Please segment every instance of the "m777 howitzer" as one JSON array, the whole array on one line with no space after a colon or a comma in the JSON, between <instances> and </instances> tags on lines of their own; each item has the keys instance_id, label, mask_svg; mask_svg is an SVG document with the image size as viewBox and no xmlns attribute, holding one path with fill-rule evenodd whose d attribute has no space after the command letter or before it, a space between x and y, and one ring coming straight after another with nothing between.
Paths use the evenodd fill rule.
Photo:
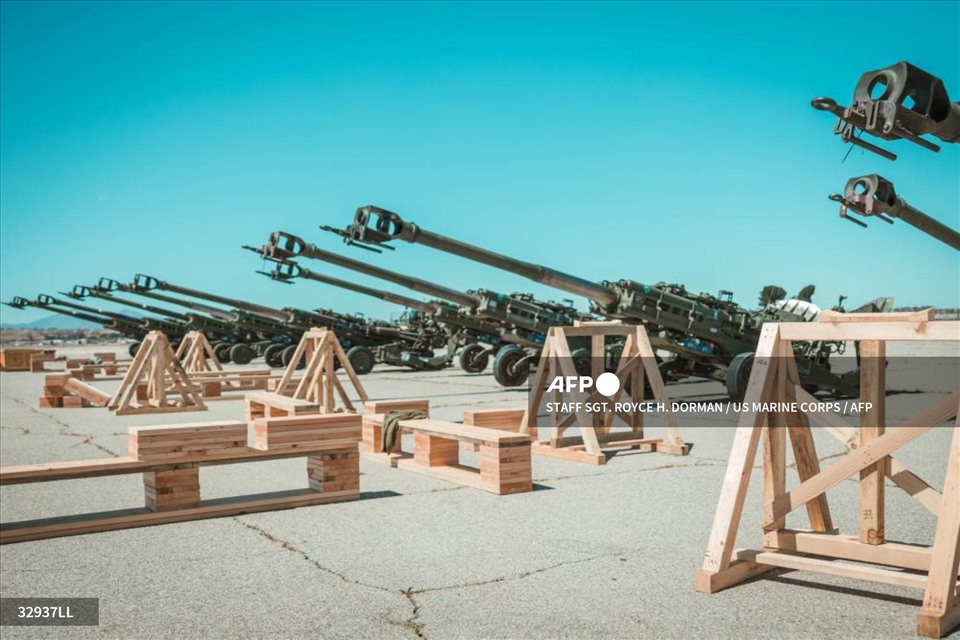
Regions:
<instances>
[{"instance_id":1,"label":"m777 howitzer","mask_svg":"<svg viewBox=\"0 0 960 640\"><path fill-rule=\"evenodd\" d=\"M214 352L222 363L247 364L255 354L263 355L265 363L274 368L283 367L282 351L293 342L288 330L276 331L275 321L263 319L238 309L226 310L188 299L174 297L133 285L102 277L96 287L91 287L90 291L109 295L113 301L123 304L138 304L117 297L114 293L119 292L182 307L189 310L182 314L185 318L184 322L193 329L203 332L210 341Z\"/></svg>"},{"instance_id":2,"label":"m777 howitzer","mask_svg":"<svg viewBox=\"0 0 960 640\"><path fill-rule=\"evenodd\" d=\"M960 233L954 230L910 205L906 200L897 194L892 183L888 180L876 174L851 178L846 184L843 195L833 194L828 198L840 204L840 217L863 227L867 226L864 222L849 216L848 211L866 217L875 217L892 225L895 219L900 219L957 250L960 250Z\"/></svg>"},{"instance_id":3,"label":"m777 howitzer","mask_svg":"<svg viewBox=\"0 0 960 640\"><path fill-rule=\"evenodd\" d=\"M139 319L128 317L124 319L107 317L90 311L81 311L69 308L63 308L48 304L42 304L36 300L30 300L16 295L10 302L2 303L12 308L23 309L28 307L41 308L60 315L72 317L101 325L104 329L114 331L135 341L129 345L128 351L131 356L135 355L141 342L148 332Z\"/></svg>"},{"instance_id":4,"label":"m777 howitzer","mask_svg":"<svg viewBox=\"0 0 960 640\"><path fill-rule=\"evenodd\" d=\"M783 300L780 295L769 297L760 311L751 311L733 302L729 291L717 296L690 293L682 285L662 283L650 285L627 279L596 283L546 267L513 258L431 232L403 220L398 214L373 206L357 210L353 223L344 230L321 227L344 237L346 242L375 250L388 247L390 242L399 241L421 244L503 270L590 299L592 312L603 317L644 325L650 334L653 347L675 354L673 358L660 364L666 378L699 377L724 382L731 397L742 397L763 323L808 321L815 318L820 309L807 300ZM838 376L830 372L829 356L843 351L843 343L809 343L798 347L798 368L804 384L811 390L826 390L845 395L857 395L859 381L856 370ZM862 309L889 309L890 299L882 299Z\"/></svg>"},{"instance_id":5,"label":"m777 howitzer","mask_svg":"<svg viewBox=\"0 0 960 640\"><path fill-rule=\"evenodd\" d=\"M270 366L287 366L300 337L310 326L319 325L319 319L304 311L296 309L278 309L181 286L144 274L137 274L127 289L130 293L141 295L154 294L158 290L231 307L226 319L250 334L248 338L234 343L222 342L215 347L215 354L224 362L247 363L260 354Z\"/></svg>"},{"instance_id":6,"label":"m777 howitzer","mask_svg":"<svg viewBox=\"0 0 960 640\"><path fill-rule=\"evenodd\" d=\"M168 316L181 321L194 330L201 331L209 339L214 350L227 350L227 355L224 361L229 361L229 349L236 344L256 342L258 337L238 322L237 314L197 303L152 292L133 290L130 286L109 278L101 277L96 286L74 286L72 297L80 299L90 296ZM123 293L184 307L189 311L179 312L119 297L116 292ZM272 366L280 366L280 363L268 363Z\"/></svg>"},{"instance_id":7,"label":"m777 howitzer","mask_svg":"<svg viewBox=\"0 0 960 640\"><path fill-rule=\"evenodd\" d=\"M162 331L169 337L172 346L177 345L188 330L183 324L168 320L146 317L137 318L125 314L99 309L46 295L40 295L36 297L35 306L57 312L61 309L71 309L87 314L104 317L114 322L114 328L119 331L121 326L136 332L135 340L141 340L151 331ZM133 356L139 347L139 342L129 347L129 351Z\"/></svg>"},{"instance_id":8,"label":"m777 howitzer","mask_svg":"<svg viewBox=\"0 0 960 640\"><path fill-rule=\"evenodd\" d=\"M440 370L450 365L456 346L456 339L449 336L446 329L431 321L424 322L422 315L407 317L403 324L374 321L367 324L367 330L374 336L392 338L391 342L373 347L373 351L378 362L420 370ZM358 285L312 273L291 262L277 261L276 271L257 271L277 282L291 284L297 278L304 278L335 285L340 282L347 289L362 293L374 291ZM396 296L387 292L382 296L376 294L377 298L399 303L403 296ZM439 355L434 354L434 349L445 345L447 349L446 353ZM421 307L403 304L411 309L428 310L430 306L425 304ZM417 305L418 301L405 299L409 303Z\"/></svg>"},{"instance_id":9,"label":"m777 howitzer","mask_svg":"<svg viewBox=\"0 0 960 640\"><path fill-rule=\"evenodd\" d=\"M275 232L260 250L263 257L285 264L293 257L316 259L375 277L440 299L457 306L434 301L434 320L451 328L463 345L460 355L461 366L467 371L476 372L485 370L491 352L495 353L493 371L495 379L504 386L519 386L526 380L530 366L537 359L550 326L572 325L575 320L588 318L569 305L540 301L527 294L517 293L506 295L484 289L464 292L421 279L391 271L326 251L296 236L283 232ZM588 340L574 346L574 360L583 369L589 368Z\"/></svg>"},{"instance_id":10,"label":"m777 howitzer","mask_svg":"<svg viewBox=\"0 0 960 640\"><path fill-rule=\"evenodd\" d=\"M895 161L896 155L858 137L857 129L885 140L905 139L934 152L940 151L940 147L921 136L932 135L944 142L953 143L960 142L960 103L951 102L941 79L904 61L888 67L863 73L855 86L851 107L840 106L833 98L819 97L810 102L815 109L831 112L838 117L834 133L841 136L842 140Z\"/></svg>"}]
</instances>

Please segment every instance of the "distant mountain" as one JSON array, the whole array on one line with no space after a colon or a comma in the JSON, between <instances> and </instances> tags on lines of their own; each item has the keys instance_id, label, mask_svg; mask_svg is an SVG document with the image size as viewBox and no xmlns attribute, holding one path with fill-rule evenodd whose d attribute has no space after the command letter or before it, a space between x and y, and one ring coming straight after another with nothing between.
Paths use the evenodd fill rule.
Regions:
<instances>
[{"instance_id":1,"label":"distant mountain","mask_svg":"<svg viewBox=\"0 0 960 640\"><path fill-rule=\"evenodd\" d=\"M9 329L93 329L102 328L101 325L89 322L78 318L56 314L52 314L26 323L6 324L0 324L0 328Z\"/></svg>"}]
</instances>

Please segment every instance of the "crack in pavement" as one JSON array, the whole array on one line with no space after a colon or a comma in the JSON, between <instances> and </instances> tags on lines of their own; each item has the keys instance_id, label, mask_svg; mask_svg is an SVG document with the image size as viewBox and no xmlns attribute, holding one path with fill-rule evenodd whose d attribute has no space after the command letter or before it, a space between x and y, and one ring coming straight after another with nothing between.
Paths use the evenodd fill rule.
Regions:
<instances>
[{"instance_id":1,"label":"crack in pavement","mask_svg":"<svg viewBox=\"0 0 960 640\"><path fill-rule=\"evenodd\" d=\"M594 561L600 559L625 555L624 550L594 555L583 558L565 561L515 574L495 577L490 579L436 587L427 587L416 589L412 586L398 591L379 585L352 578L343 573L325 566L295 544L279 537L261 526L243 521L239 516L233 516L233 521L287 551L294 553L323 573L333 576L344 582L383 593L402 597L411 608L411 614L403 621L384 619L388 624L408 630L418 638L427 638L425 631L426 624L420 620L422 605L414 596L450 590L463 589L522 580L526 578L562 567Z\"/></svg>"},{"instance_id":2,"label":"crack in pavement","mask_svg":"<svg viewBox=\"0 0 960 640\"><path fill-rule=\"evenodd\" d=\"M38 415L54 423L60 427L59 432L55 435L82 438L82 441L78 444L87 444L113 457L121 457L119 454L95 442L94 443L95 435L87 433L78 433L71 430L73 426L47 413L42 412L18 398L4 394L3 398L7 399L22 406L29 411ZM22 435L29 435L31 430L24 428L18 428L22 431ZM15 429L8 427L2 427L8 429Z\"/></svg>"}]
</instances>

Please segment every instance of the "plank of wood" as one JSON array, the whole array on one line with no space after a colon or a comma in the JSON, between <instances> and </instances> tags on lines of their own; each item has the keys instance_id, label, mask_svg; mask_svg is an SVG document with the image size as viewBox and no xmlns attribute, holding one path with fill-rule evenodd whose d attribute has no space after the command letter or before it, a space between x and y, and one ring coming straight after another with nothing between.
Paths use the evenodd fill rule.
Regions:
<instances>
[{"instance_id":1,"label":"plank of wood","mask_svg":"<svg viewBox=\"0 0 960 640\"><path fill-rule=\"evenodd\" d=\"M474 426L519 432L526 409L520 408L518 409L497 409L475 410L465 410L463 413L463 422L465 425Z\"/></svg>"},{"instance_id":2,"label":"plank of wood","mask_svg":"<svg viewBox=\"0 0 960 640\"><path fill-rule=\"evenodd\" d=\"M883 435L886 422L885 402L886 386L886 355L885 342L881 341L860 341L861 400L872 405L871 410L860 413L860 449ZM861 470L859 488L860 495L859 534L861 542L877 545L883 543L885 538L885 483L889 458L884 456L874 464Z\"/></svg>"},{"instance_id":3,"label":"plank of wood","mask_svg":"<svg viewBox=\"0 0 960 640\"><path fill-rule=\"evenodd\" d=\"M315 409L319 412L319 405L315 402L298 399L270 392L257 392L247 394L246 398L248 402L258 403L266 406L275 407L292 412L297 409Z\"/></svg>"},{"instance_id":4,"label":"plank of wood","mask_svg":"<svg viewBox=\"0 0 960 640\"><path fill-rule=\"evenodd\" d=\"M429 414L429 399L421 398L416 399L405 399L381 400L371 401L364 403L364 414L384 414L390 411L405 411L409 410L420 411Z\"/></svg>"},{"instance_id":5,"label":"plank of wood","mask_svg":"<svg viewBox=\"0 0 960 640\"><path fill-rule=\"evenodd\" d=\"M711 531L703 566L703 572L714 573L726 570L730 565L750 478L766 419L763 413L746 413L741 416L736 430ZM765 324L762 330L744 400L750 407L768 397L773 386L779 361L774 357L779 337L779 324Z\"/></svg>"},{"instance_id":6,"label":"plank of wood","mask_svg":"<svg viewBox=\"0 0 960 640\"><path fill-rule=\"evenodd\" d=\"M821 310L817 318L818 322L840 323L885 322L919 322L935 320L935 312L933 308L915 311L884 313L845 313L828 310Z\"/></svg>"},{"instance_id":7,"label":"plank of wood","mask_svg":"<svg viewBox=\"0 0 960 640\"><path fill-rule=\"evenodd\" d=\"M960 423L954 426L940 510L932 547L929 580L926 586L923 603L918 621L918 626L931 626L936 619L947 620L952 616L955 627L957 620L955 613L960 601L957 595L956 577L960 564ZM945 626L938 622L938 626Z\"/></svg>"},{"instance_id":8,"label":"plank of wood","mask_svg":"<svg viewBox=\"0 0 960 640\"><path fill-rule=\"evenodd\" d=\"M530 442L530 438L528 435L480 427L452 423L431 419L401 420L400 428L413 432L417 432L440 437L453 439L463 442L507 444L512 443Z\"/></svg>"},{"instance_id":9,"label":"plank of wood","mask_svg":"<svg viewBox=\"0 0 960 640\"><path fill-rule=\"evenodd\" d=\"M124 457L10 466L0 468L0 485L7 485L64 480L75 478L94 477L184 468L190 466L207 466L302 456L309 453L342 450L343 446L334 441L330 443L313 444L294 451L283 450L275 451L266 451L250 448L243 452L222 454L196 455L187 455L176 458L156 460L139 460L129 457Z\"/></svg>"},{"instance_id":10,"label":"plank of wood","mask_svg":"<svg viewBox=\"0 0 960 640\"><path fill-rule=\"evenodd\" d=\"M903 341L960 341L960 321L934 321L930 322L873 322L851 323L780 323L781 334L784 339L794 341L855 341L870 340Z\"/></svg>"},{"instance_id":11,"label":"plank of wood","mask_svg":"<svg viewBox=\"0 0 960 640\"><path fill-rule=\"evenodd\" d=\"M325 493L304 489L299 490L204 501L198 507L164 512L154 512L144 509L134 509L37 520L0 525L0 544L4 544L105 531L140 527L202 519L240 515L244 514L354 500L359 498L359 492L349 490Z\"/></svg>"},{"instance_id":12,"label":"plank of wood","mask_svg":"<svg viewBox=\"0 0 960 640\"><path fill-rule=\"evenodd\" d=\"M805 556L795 555L783 552L772 552L766 551L757 553L755 557L757 563L784 568L814 572L898 586L922 589L926 586L927 576L864 565L860 565Z\"/></svg>"},{"instance_id":13,"label":"plank of wood","mask_svg":"<svg viewBox=\"0 0 960 640\"><path fill-rule=\"evenodd\" d=\"M928 571L930 566L931 547L887 541L882 545L871 545L862 543L857 536L829 533L783 529L776 533L776 550L830 557L840 559L884 565L919 571Z\"/></svg>"}]
</instances>

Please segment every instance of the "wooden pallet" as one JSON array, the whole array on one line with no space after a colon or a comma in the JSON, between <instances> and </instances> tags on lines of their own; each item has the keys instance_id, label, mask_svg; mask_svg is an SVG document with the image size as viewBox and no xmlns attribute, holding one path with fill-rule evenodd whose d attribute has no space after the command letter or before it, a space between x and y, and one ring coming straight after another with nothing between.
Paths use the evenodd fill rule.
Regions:
<instances>
[{"instance_id":1,"label":"wooden pallet","mask_svg":"<svg viewBox=\"0 0 960 640\"><path fill-rule=\"evenodd\" d=\"M158 331L152 331L145 337L117 391L107 406L119 415L147 413L161 413L206 410L199 389L189 378L170 346L164 334ZM146 398L141 397L137 389L145 384Z\"/></svg>"},{"instance_id":2,"label":"wooden pallet","mask_svg":"<svg viewBox=\"0 0 960 640\"><path fill-rule=\"evenodd\" d=\"M885 354L887 341L954 341L960 336L960 322L934 322L931 315L904 318L903 314L870 314L868 318L827 315L818 323L766 324L763 328L744 402L752 407L757 403L797 403L798 412L744 412L737 428L702 570L696 575L695 588L703 593L713 593L778 567L809 571L922 589L924 596L916 627L919 635L941 638L960 624L958 568L960 561L960 425L953 423L943 491L937 491L892 456L908 443L957 417L960 389L897 426L888 426L885 414ZM860 415L859 430L834 414L798 411L807 403L816 403L815 398L803 390L794 356L792 341L858 341L860 350L862 400L873 407ZM937 516L937 524L930 547L900 544L886 539L885 479L889 479ZM735 544L754 460L763 444L763 551L736 551ZM835 531L825 493L850 477L860 484L859 533L854 536L844 536ZM821 424L846 444L850 452L821 471L809 422ZM786 514L805 506L810 523L808 532L785 528ZM800 483L789 490L786 485L786 446L790 440Z\"/></svg>"},{"instance_id":3,"label":"wooden pallet","mask_svg":"<svg viewBox=\"0 0 960 640\"><path fill-rule=\"evenodd\" d=\"M0 544L249 513L359 499L359 429L348 432L339 425L329 425L324 434L314 429L300 442L285 436L283 446L270 446L266 450L240 445L240 434L246 442L246 428L243 423L225 422L186 425L136 428L130 430L130 453L127 457L14 466L0 468L0 485L58 481L139 473L143 474L145 508L123 510L0 524ZM280 459L306 456L307 489L203 501L199 467Z\"/></svg>"},{"instance_id":4,"label":"wooden pallet","mask_svg":"<svg viewBox=\"0 0 960 640\"><path fill-rule=\"evenodd\" d=\"M681 436L670 407L662 377L657 366L654 352L643 326L628 326L618 322L589 322L570 327L553 327L549 330L531 386L531 398L519 431L535 438L532 448L534 454L593 464L605 464L607 459L604 449L637 449L641 451L656 451L673 455L687 455L689 448ZM557 376L577 376L569 343L570 337L590 337L592 354L604 354L607 339L626 339L615 373L621 385L613 397L605 397L597 391L589 394L574 390L563 398L570 402L578 402L582 408L588 404L607 403L608 411L590 414L584 409L563 416L555 412L549 440L538 440L538 412L550 382ZM656 400L666 408L660 412L666 427L667 438L647 438L644 434L644 414L640 411L615 411L615 405L622 396L625 389L629 388L631 402L644 402L644 376L648 378ZM598 355L591 358L593 380L603 373L603 358ZM612 432L614 420L619 417L628 425L627 432ZM576 426L581 435L565 437L564 432Z\"/></svg>"}]
</instances>

